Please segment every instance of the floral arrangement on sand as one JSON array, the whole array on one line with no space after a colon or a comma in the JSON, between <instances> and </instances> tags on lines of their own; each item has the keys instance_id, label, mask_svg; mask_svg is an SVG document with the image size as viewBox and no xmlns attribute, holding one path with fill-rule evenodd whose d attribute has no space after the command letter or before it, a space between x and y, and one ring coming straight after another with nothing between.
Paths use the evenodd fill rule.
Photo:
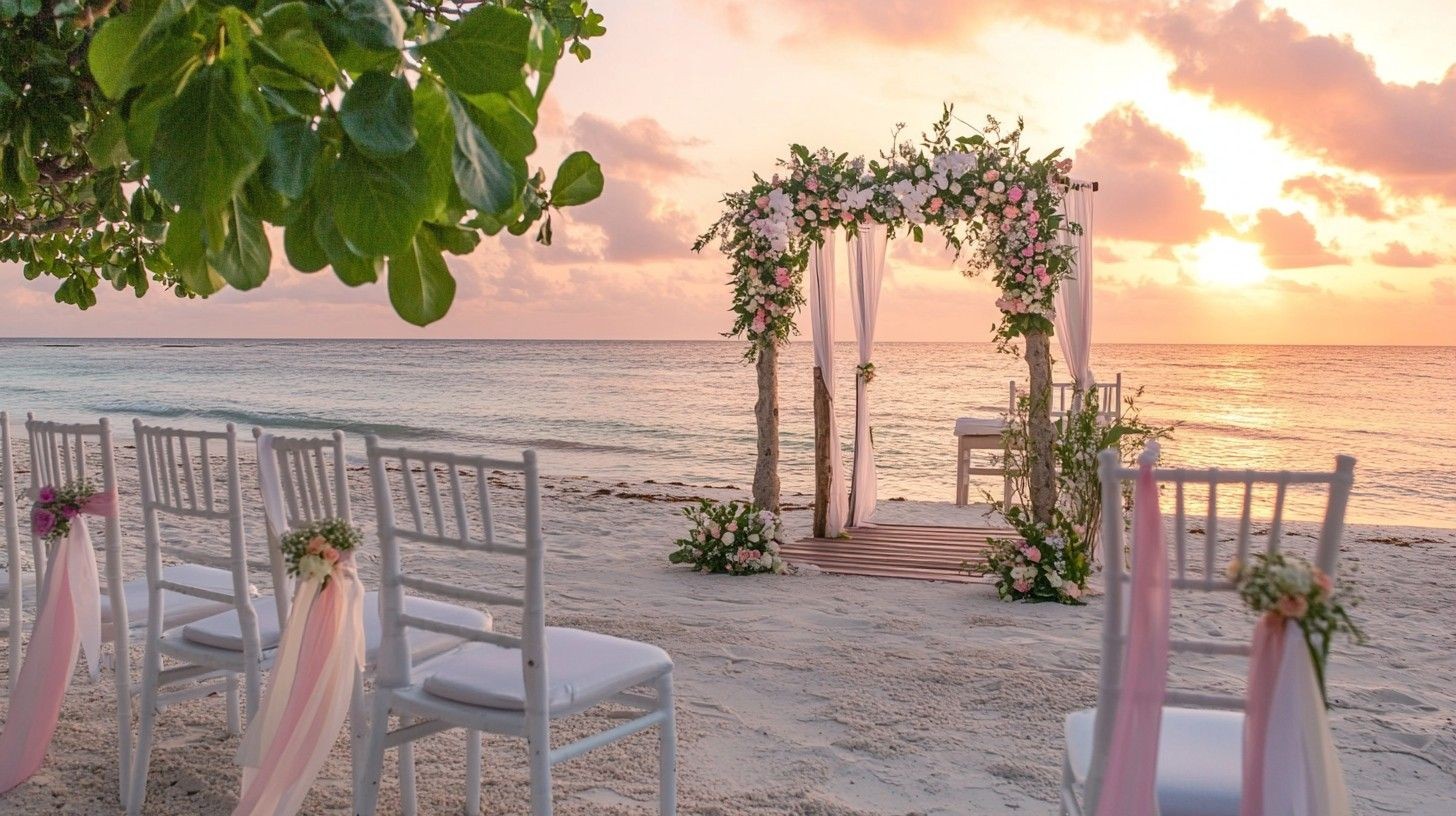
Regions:
<instances>
[{"instance_id":1,"label":"floral arrangement on sand","mask_svg":"<svg viewBox=\"0 0 1456 816\"><path fill-rule=\"evenodd\" d=\"M1051 525L1036 523L1024 507L1012 506L1003 515L1017 532L1019 538L990 539L986 571L995 576L998 595L1004 600L1048 601L1069 604L1080 604L1091 572L1091 562L1086 544L1073 525L1058 510Z\"/></svg>"},{"instance_id":2,"label":"floral arrangement on sand","mask_svg":"<svg viewBox=\"0 0 1456 816\"><path fill-rule=\"evenodd\" d=\"M1276 552L1255 554L1248 562L1233 561L1227 566L1226 575L1234 583L1243 602L1252 611L1295 622L1301 630L1307 645L1323 697L1325 693L1325 668L1333 635L1341 631L1358 643L1364 643L1365 636L1349 616L1346 606L1354 606L1353 599L1335 589L1332 577L1316 566L1299 557Z\"/></svg>"},{"instance_id":3,"label":"floral arrangement on sand","mask_svg":"<svg viewBox=\"0 0 1456 816\"><path fill-rule=\"evenodd\" d=\"M675 541L677 549L668 556L672 564L688 564L698 571L744 575L760 573L785 573L786 565L780 554L782 529L775 514L752 503L736 501L718 502L705 499L682 512L691 524L687 537Z\"/></svg>"},{"instance_id":4,"label":"floral arrangement on sand","mask_svg":"<svg viewBox=\"0 0 1456 816\"><path fill-rule=\"evenodd\" d=\"M40 488L31 515L32 530L38 538L51 543L62 539L69 533L72 520L83 513L88 503L98 494L93 484L84 478L59 488L46 486Z\"/></svg>"},{"instance_id":5,"label":"floral arrangement on sand","mask_svg":"<svg viewBox=\"0 0 1456 816\"><path fill-rule=\"evenodd\" d=\"M362 540L362 535L356 528L343 520L330 518L308 524L291 531L281 539L280 546L286 560L289 575L309 579L320 579L320 588L327 586L341 560L345 560L345 555L358 548Z\"/></svg>"}]
</instances>

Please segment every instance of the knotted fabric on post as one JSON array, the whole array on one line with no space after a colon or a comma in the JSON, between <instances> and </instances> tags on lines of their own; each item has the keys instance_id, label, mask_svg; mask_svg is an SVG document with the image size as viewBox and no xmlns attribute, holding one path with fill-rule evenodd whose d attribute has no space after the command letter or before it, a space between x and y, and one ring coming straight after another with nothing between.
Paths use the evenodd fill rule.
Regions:
<instances>
[{"instance_id":1,"label":"knotted fabric on post","mask_svg":"<svg viewBox=\"0 0 1456 816\"><path fill-rule=\"evenodd\" d=\"M1330 732L1325 707L1310 654L1297 623L1270 611L1257 622L1253 639L1244 721L1241 816L1350 816L1348 796Z\"/></svg>"},{"instance_id":2,"label":"knotted fabric on post","mask_svg":"<svg viewBox=\"0 0 1456 816\"><path fill-rule=\"evenodd\" d=\"M1153 466L1156 455L1144 454L1134 493L1134 517L1132 535L1132 580L1130 589L1129 622L1117 707L1102 783L1095 810L1096 816L1154 816L1158 813L1156 792L1157 762L1168 660L1171 589Z\"/></svg>"},{"instance_id":3,"label":"knotted fabric on post","mask_svg":"<svg viewBox=\"0 0 1456 816\"><path fill-rule=\"evenodd\" d=\"M836 420L834 361L835 287L834 253L832 244L819 243L812 248L810 256L810 308L815 367L819 367L829 401L827 436L829 447L829 479L826 515L826 535L834 537L843 532L848 516L848 499L843 472L842 451Z\"/></svg>"},{"instance_id":4,"label":"knotted fabric on post","mask_svg":"<svg viewBox=\"0 0 1456 816\"><path fill-rule=\"evenodd\" d=\"M79 515L71 519L68 531L52 550L32 635L10 700L7 719L0 737L0 794L15 788L40 769L58 722L61 706L70 683L78 653L84 653L91 680L98 677L101 628L98 567L83 515L113 517L117 515L117 497L114 490L92 495L79 507Z\"/></svg>"},{"instance_id":5,"label":"knotted fabric on post","mask_svg":"<svg viewBox=\"0 0 1456 816\"><path fill-rule=\"evenodd\" d=\"M352 552L343 552L327 582L315 575L299 580L261 707L248 727L237 755L243 770L242 795L235 814L295 814L331 750L349 709L356 671L363 667L365 648L363 625L363 587L358 577ZM281 536L286 527L280 486L274 477L272 436L264 435L258 439L261 490L268 523Z\"/></svg>"}]
</instances>

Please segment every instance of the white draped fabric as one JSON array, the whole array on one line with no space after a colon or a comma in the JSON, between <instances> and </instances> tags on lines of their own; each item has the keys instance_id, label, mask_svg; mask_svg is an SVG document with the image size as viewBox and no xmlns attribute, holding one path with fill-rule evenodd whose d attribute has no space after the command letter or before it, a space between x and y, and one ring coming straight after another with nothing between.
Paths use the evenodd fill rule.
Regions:
<instances>
[{"instance_id":1,"label":"white draped fabric","mask_svg":"<svg viewBox=\"0 0 1456 816\"><path fill-rule=\"evenodd\" d=\"M852 306L856 332L859 363L861 367L871 363L877 313L885 264L887 241L886 227L881 224L861 224L856 235L850 239L849 248ZM874 515L877 505L877 491L873 444L869 415L868 384L862 367L856 377L855 439L850 510L850 526L866 524Z\"/></svg>"},{"instance_id":2,"label":"white draped fabric","mask_svg":"<svg viewBox=\"0 0 1456 816\"><path fill-rule=\"evenodd\" d=\"M1063 233L1063 241L1076 247L1072 276L1059 285L1055 300L1056 313L1054 324L1063 358L1079 390L1085 389L1095 382L1090 365L1091 330L1093 299L1093 191L1089 183L1070 189L1062 202L1062 213L1066 221L1082 225L1082 234Z\"/></svg>"},{"instance_id":3,"label":"white draped fabric","mask_svg":"<svg viewBox=\"0 0 1456 816\"><path fill-rule=\"evenodd\" d=\"M827 434L829 442L829 494L827 498L826 535L833 537L843 533L848 514L848 499L842 467L842 450L836 422L834 359L833 349L835 308L835 268L833 242L814 246L810 256L810 306L815 365L820 371L828 396L829 405Z\"/></svg>"}]
</instances>

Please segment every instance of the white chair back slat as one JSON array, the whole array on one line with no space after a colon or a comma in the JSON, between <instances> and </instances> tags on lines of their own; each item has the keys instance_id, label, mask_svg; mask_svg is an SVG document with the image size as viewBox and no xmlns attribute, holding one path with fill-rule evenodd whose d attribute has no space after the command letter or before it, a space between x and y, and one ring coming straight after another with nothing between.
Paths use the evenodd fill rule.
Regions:
<instances>
[{"instance_id":1,"label":"white chair back slat","mask_svg":"<svg viewBox=\"0 0 1456 816\"><path fill-rule=\"evenodd\" d=\"M1119 372L1112 383L1096 383L1096 389L1099 421L1109 424L1121 418L1123 404L1122 397L1122 376ZM1074 381L1053 382L1051 400L1049 407L1053 420L1065 417L1076 405L1077 385ZM1011 380L1009 390L1010 396L1008 409L1011 415L1015 415L1020 392L1018 384L1015 380Z\"/></svg>"},{"instance_id":2,"label":"white chair back slat","mask_svg":"<svg viewBox=\"0 0 1456 816\"><path fill-rule=\"evenodd\" d=\"M8 649L7 670L9 689L13 693L21 657L21 635L23 628L24 575L21 551L14 469L8 414L0 410L0 505L0 531L4 536L7 578L7 617L6 622Z\"/></svg>"},{"instance_id":3,"label":"white chair back slat","mask_svg":"<svg viewBox=\"0 0 1456 816\"><path fill-rule=\"evenodd\" d=\"M409 667L403 645L404 627L419 628L451 636L520 648L525 656L544 641L544 581L540 579L542 552L534 452L528 451L512 468L526 473L526 516L521 546L496 544L491 529L488 469L500 460L382 446L372 435L366 444L374 489L381 550L381 615L383 630L378 672L382 685L400 686L409 682ZM511 555L524 561L525 586L520 590L450 584L409 574L405 544L423 544L493 555ZM525 610L519 637L406 615L402 607L406 589L484 605L516 607ZM461 470L477 479L473 489L461 476ZM502 569L475 573L484 576L503 574ZM436 469L448 473L443 488ZM416 465L424 480L422 485L414 477Z\"/></svg>"},{"instance_id":4,"label":"white chair back slat","mask_svg":"<svg viewBox=\"0 0 1456 816\"><path fill-rule=\"evenodd\" d=\"M1173 541L1175 560L1169 586L1176 591L1233 592L1237 586L1225 578L1219 564L1219 484L1243 484L1243 497L1239 504L1239 526L1233 553L1242 560L1250 557L1253 546L1252 520L1254 490L1261 485L1274 485L1275 497L1265 549L1270 552L1278 551L1286 491L1290 485L1322 486L1327 490L1326 509L1313 562L1333 577L1356 460L1347 456L1338 456L1332 472L1240 471L1155 468L1153 477L1161 485L1174 485ZM1137 478L1138 469L1122 466L1115 451L1108 450L1099 455L1099 475L1102 487L1102 537L1109 545L1105 569L1106 597L1097 711L1093 733L1091 768L1086 785L1090 797L1099 787L1115 716L1128 631L1128 594L1131 582L1122 559L1126 513L1123 503L1123 485ZM1205 543L1201 573L1189 576L1186 567L1187 485L1206 491L1207 512L1204 519ZM1251 653L1246 639L1174 639L1170 639L1171 652L1246 658ZM1242 696L1186 689L1167 690L1166 705L1242 710Z\"/></svg>"}]
</instances>

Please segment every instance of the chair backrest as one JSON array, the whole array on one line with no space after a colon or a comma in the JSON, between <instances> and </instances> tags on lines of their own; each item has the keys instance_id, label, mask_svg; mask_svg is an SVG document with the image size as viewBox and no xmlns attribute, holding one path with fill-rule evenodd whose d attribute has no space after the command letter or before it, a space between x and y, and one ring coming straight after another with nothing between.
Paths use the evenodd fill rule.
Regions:
<instances>
[{"instance_id":1,"label":"chair backrest","mask_svg":"<svg viewBox=\"0 0 1456 816\"><path fill-rule=\"evenodd\" d=\"M269 558L281 620L286 619L290 593L284 590L289 584L279 542L292 529L329 518L341 519L352 523L351 506L345 459L344 434L337 430L329 437L290 437L267 433L256 426L252 432L258 448L259 479L267 523ZM280 506L271 509L266 486L270 479L278 488ZM271 450L271 455L265 455L265 447Z\"/></svg>"},{"instance_id":2,"label":"chair backrest","mask_svg":"<svg viewBox=\"0 0 1456 816\"><path fill-rule=\"evenodd\" d=\"M0 410L0 505L0 534L4 534L7 578L7 613L6 626L8 638L8 682L12 692L19 675L22 623L22 562L12 454L7 413Z\"/></svg>"},{"instance_id":3,"label":"chair backrest","mask_svg":"<svg viewBox=\"0 0 1456 816\"><path fill-rule=\"evenodd\" d=\"M152 591L165 590L232 605L238 610L245 645L257 646L256 619L251 599L236 430L230 422L224 431L192 431L143 424L139 419L133 422L147 553L147 579ZM228 529L228 554L224 558L207 551L164 540L158 516L169 516L225 523ZM232 572L232 592L163 578L161 557L164 553L190 563L217 566ZM156 603L150 609L160 615Z\"/></svg>"},{"instance_id":4,"label":"chair backrest","mask_svg":"<svg viewBox=\"0 0 1456 816\"><path fill-rule=\"evenodd\" d=\"M1171 487L1174 500L1170 581L1176 613L1180 592L1236 592L1236 584L1226 578L1225 568L1234 558L1246 563L1255 544L1252 517L1256 493L1274 492L1267 532L1258 533L1260 549L1272 553L1281 551L1286 493L1290 488L1304 486L1327 490L1326 508L1311 562L1334 578L1347 503L1353 482L1354 458L1337 455L1333 472L1311 472L1154 468L1154 478L1159 487ZM1099 454L1099 474L1102 489L1101 534L1106 555L1104 567L1105 604L1098 704L1093 746L1094 774L1098 758L1105 757L1114 722L1129 627L1127 595L1129 577L1123 566L1125 515L1123 485L1138 478L1139 469L1122 466L1114 449ZM1251 627L1230 627L1231 637L1182 639L1170 636L1169 652L1248 658ZM1244 696L1177 688L1169 685L1165 699L1168 705L1236 710L1243 709ZM1221 541L1219 500L1232 487L1237 511L1233 544ZM1191 494L1204 501L1201 542L1190 541L1188 506ZM1151 444L1142 459L1156 461L1157 447Z\"/></svg>"},{"instance_id":5,"label":"chair backrest","mask_svg":"<svg viewBox=\"0 0 1456 816\"><path fill-rule=\"evenodd\" d=\"M375 497L382 566L380 605L383 630L378 666L378 680L384 687L399 687L409 683L409 653L403 637L406 626L521 650L529 710L533 701L544 701L546 685L543 551L536 452L527 449L518 461L385 447L372 435L367 438L368 457ZM498 588L484 589L413 576L403 563L406 545L432 545L489 556L507 556L523 561L522 589L510 591L502 580ZM522 609L519 635L442 623L410 615L402 608L406 589L493 607L511 607ZM497 534L489 482L493 471L522 473L524 478L524 515L519 544L502 542ZM490 576L494 571L473 574L472 578Z\"/></svg>"},{"instance_id":6,"label":"chair backrest","mask_svg":"<svg viewBox=\"0 0 1456 816\"><path fill-rule=\"evenodd\" d=\"M29 497L33 499L42 487L50 486L59 488L85 478L102 492L117 490L113 441L109 420L103 417L93 424L61 423L38 420L34 414L28 414L26 423L31 465ZM119 516L105 518L103 538L106 564L104 591L110 584L119 586L124 570ZM31 537L38 593L43 584L48 556L43 542L32 533ZM112 620L124 620L124 598L117 598ZM87 529L94 530L94 519Z\"/></svg>"},{"instance_id":7,"label":"chair backrest","mask_svg":"<svg viewBox=\"0 0 1456 816\"><path fill-rule=\"evenodd\" d=\"M1121 418L1123 406L1122 391L1122 375L1119 371L1112 383L1096 383L1098 399L1098 420L1109 424ZM1076 382L1054 382L1050 406L1052 419L1063 418L1076 403L1077 388ZM1014 417L1020 392L1016 380L1011 380L1009 410Z\"/></svg>"}]
</instances>

